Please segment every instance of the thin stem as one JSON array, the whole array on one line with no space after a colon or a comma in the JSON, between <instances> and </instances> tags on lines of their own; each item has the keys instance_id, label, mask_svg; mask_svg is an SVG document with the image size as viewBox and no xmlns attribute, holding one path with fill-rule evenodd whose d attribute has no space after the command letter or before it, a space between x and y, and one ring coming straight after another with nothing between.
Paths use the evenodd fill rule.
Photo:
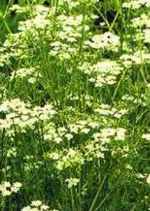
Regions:
<instances>
[{"instance_id":1,"label":"thin stem","mask_svg":"<svg viewBox=\"0 0 150 211\"><path fill-rule=\"evenodd\" d=\"M100 184L100 185L94 199L89 210L90 211L92 211L94 208L97 201L99 195L103 187L105 181L107 177L107 175L106 175Z\"/></svg>"}]
</instances>

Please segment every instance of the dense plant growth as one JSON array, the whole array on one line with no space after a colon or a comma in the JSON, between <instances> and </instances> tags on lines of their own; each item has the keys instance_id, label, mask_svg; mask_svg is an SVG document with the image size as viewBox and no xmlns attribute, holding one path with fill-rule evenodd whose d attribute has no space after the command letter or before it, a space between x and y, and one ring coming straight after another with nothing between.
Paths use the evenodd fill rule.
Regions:
<instances>
[{"instance_id":1,"label":"dense plant growth","mask_svg":"<svg viewBox=\"0 0 150 211\"><path fill-rule=\"evenodd\" d=\"M51 1L37 0L8 1L0 0L0 7L0 211L7 211L92 211L150 211L150 92L150 0L132 0L128 1L114 0L97 1L93 0L55 0Z\"/></svg>"}]
</instances>

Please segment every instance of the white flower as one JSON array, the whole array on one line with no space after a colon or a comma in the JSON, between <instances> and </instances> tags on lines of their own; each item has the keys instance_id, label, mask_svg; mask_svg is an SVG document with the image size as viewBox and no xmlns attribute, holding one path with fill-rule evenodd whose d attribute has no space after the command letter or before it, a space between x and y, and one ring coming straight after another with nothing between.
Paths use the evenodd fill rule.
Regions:
<instances>
[{"instance_id":1,"label":"white flower","mask_svg":"<svg viewBox=\"0 0 150 211\"><path fill-rule=\"evenodd\" d=\"M23 208L22 207L21 211L31 211L31 207L29 206L27 206Z\"/></svg>"},{"instance_id":2,"label":"white flower","mask_svg":"<svg viewBox=\"0 0 150 211\"><path fill-rule=\"evenodd\" d=\"M45 211L49 210L49 206L45 205L43 205L40 207L41 211Z\"/></svg>"},{"instance_id":3,"label":"white flower","mask_svg":"<svg viewBox=\"0 0 150 211\"><path fill-rule=\"evenodd\" d=\"M19 182L15 182L15 184L14 182L11 188L12 192L13 192L17 193L20 189L22 186L23 185Z\"/></svg>"},{"instance_id":4,"label":"white flower","mask_svg":"<svg viewBox=\"0 0 150 211\"><path fill-rule=\"evenodd\" d=\"M68 134L65 134L65 137L68 139L66 140L71 140L73 137L74 136L70 133L66 133Z\"/></svg>"},{"instance_id":5,"label":"white flower","mask_svg":"<svg viewBox=\"0 0 150 211\"><path fill-rule=\"evenodd\" d=\"M2 195L2 196L6 197L4 196L10 196L13 192L17 193L20 189L22 185L20 182L16 182L11 185L11 183L7 181L5 181L1 183L0 186L0 191Z\"/></svg>"},{"instance_id":6,"label":"white flower","mask_svg":"<svg viewBox=\"0 0 150 211\"><path fill-rule=\"evenodd\" d=\"M117 128L116 133L115 141L116 140L125 140L126 130L127 129L121 128Z\"/></svg>"},{"instance_id":7,"label":"white flower","mask_svg":"<svg viewBox=\"0 0 150 211\"><path fill-rule=\"evenodd\" d=\"M144 31L143 29L144 37L144 42L146 43L150 43L150 29L145 29Z\"/></svg>"},{"instance_id":8,"label":"white flower","mask_svg":"<svg viewBox=\"0 0 150 211\"><path fill-rule=\"evenodd\" d=\"M119 46L120 42L120 38L116 35L110 32L106 32L103 34L98 34L93 36L91 40L93 41L86 43L91 47L96 49L103 48L113 48Z\"/></svg>"},{"instance_id":9,"label":"white flower","mask_svg":"<svg viewBox=\"0 0 150 211\"><path fill-rule=\"evenodd\" d=\"M21 211L48 211L49 210L49 206L48 206L44 204L42 204L42 201L38 200L34 200L36 201L32 201L30 205L31 206L27 206L21 209Z\"/></svg>"},{"instance_id":10,"label":"white flower","mask_svg":"<svg viewBox=\"0 0 150 211\"><path fill-rule=\"evenodd\" d=\"M146 181L149 185L150 183L150 174L149 174L146 179Z\"/></svg>"},{"instance_id":11,"label":"white flower","mask_svg":"<svg viewBox=\"0 0 150 211\"><path fill-rule=\"evenodd\" d=\"M142 6L149 7L150 7L150 0L132 0L129 2L124 2L122 5L123 8L135 9L133 10L141 8Z\"/></svg>"},{"instance_id":12,"label":"white flower","mask_svg":"<svg viewBox=\"0 0 150 211\"><path fill-rule=\"evenodd\" d=\"M31 206L36 207L37 207L41 206L42 202L39 200L35 200L37 201L32 201L31 204Z\"/></svg>"},{"instance_id":13,"label":"white flower","mask_svg":"<svg viewBox=\"0 0 150 211\"><path fill-rule=\"evenodd\" d=\"M7 196L8 196L12 194L11 187L11 186L10 182L5 181L1 183L0 186L0 191L3 197L4 195L4 197Z\"/></svg>"},{"instance_id":14,"label":"white flower","mask_svg":"<svg viewBox=\"0 0 150 211\"><path fill-rule=\"evenodd\" d=\"M148 141L150 141L150 133L146 133L142 135L142 138Z\"/></svg>"},{"instance_id":15,"label":"white flower","mask_svg":"<svg viewBox=\"0 0 150 211\"><path fill-rule=\"evenodd\" d=\"M82 130L81 128L81 133L83 133L87 134L91 131L90 130L89 128L83 128Z\"/></svg>"},{"instance_id":16,"label":"white flower","mask_svg":"<svg viewBox=\"0 0 150 211\"><path fill-rule=\"evenodd\" d=\"M34 207L30 209L32 210L30 211L40 211L40 209L36 207Z\"/></svg>"},{"instance_id":17,"label":"white flower","mask_svg":"<svg viewBox=\"0 0 150 211\"><path fill-rule=\"evenodd\" d=\"M138 9L142 6L139 4L139 1L134 0L130 2L124 2L122 6L124 8L137 9Z\"/></svg>"},{"instance_id":18,"label":"white flower","mask_svg":"<svg viewBox=\"0 0 150 211\"><path fill-rule=\"evenodd\" d=\"M101 136L105 138L106 137L110 137L115 136L116 130L113 128L104 128L103 130L102 128L101 135Z\"/></svg>"},{"instance_id":19,"label":"white flower","mask_svg":"<svg viewBox=\"0 0 150 211\"><path fill-rule=\"evenodd\" d=\"M9 109L7 105L0 105L0 112L1 112L5 113L9 111Z\"/></svg>"},{"instance_id":20,"label":"white flower","mask_svg":"<svg viewBox=\"0 0 150 211\"><path fill-rule=\"evenodd\" d=\"M77 186L77 184L78 184L80 180L77 178L69 178L65 180L68 184L68 187L69 189L73 187L73 186Z\"/></svg>"}]
</instances>

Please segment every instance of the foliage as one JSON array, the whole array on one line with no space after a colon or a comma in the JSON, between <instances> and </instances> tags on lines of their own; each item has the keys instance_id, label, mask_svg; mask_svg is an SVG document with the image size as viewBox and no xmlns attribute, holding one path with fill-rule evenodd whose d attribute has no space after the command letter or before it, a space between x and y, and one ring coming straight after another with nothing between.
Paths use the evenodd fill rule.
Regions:
<instances>
[{"instance_id":1,"label":"foliage","mask_svg":"<svg viewBox=\"0 0 150 211\"><path fill-rule=\"evenodd\" d=\"M150 75L149 71L150 65L150 0L112 1L80 0L55 0L51 1L37 0L20 1L16 4L11 0L7 2L3 1L0 12L0 137L0 211L42 211L46 210L55 211L148 211L150 202L150 155Z\"/></svg>"}]
</instances>

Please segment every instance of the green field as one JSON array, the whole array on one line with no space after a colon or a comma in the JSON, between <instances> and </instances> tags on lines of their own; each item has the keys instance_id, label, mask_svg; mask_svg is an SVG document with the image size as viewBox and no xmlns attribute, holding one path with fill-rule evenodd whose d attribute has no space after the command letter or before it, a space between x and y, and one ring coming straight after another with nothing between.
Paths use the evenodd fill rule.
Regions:
<instances>
[{"instance_id":1,"label":"green field","mask_svg":"<svg viewBox=\"0 0 150 211\"><path fill-rule=\"evenodd\" d=\"M0 0L0 211L150 211L150 0L47 0Z\"/></svg>"}]
</instances>

